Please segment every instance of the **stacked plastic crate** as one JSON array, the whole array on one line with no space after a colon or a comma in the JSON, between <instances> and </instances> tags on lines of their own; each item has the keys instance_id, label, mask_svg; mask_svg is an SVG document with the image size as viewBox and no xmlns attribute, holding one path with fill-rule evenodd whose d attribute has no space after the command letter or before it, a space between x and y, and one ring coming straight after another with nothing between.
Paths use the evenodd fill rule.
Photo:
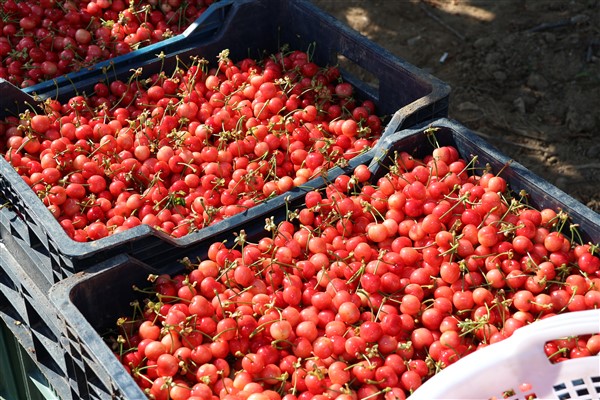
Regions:
<instances>
[{"instance_id":1,"label":"stacked plastic crate","mask_svg":"<svg viewBox=\"0 0 600 400\"><path fill-rule=\"evenodd\" d=\"M119 381L121 392L132 398L143 396L137 385L127 374L119 361L97 333L109 330L114 326L117 317L130 314L132 301L142 301L143 296L129 289L133 285L145 287L149 273L166 273L172 275L183 273L185 269L176 257L165 257L154 263L145 263L133 257L121 255L98 264L82 276L73 276L52 287L50 297L62 312L68 326L77 330L79 349L94 349L93 354L99 364L108 372L120 371L115 375L125 377ZM410 129L402 130L383 141L373 156L378 161L371 163L363 159L365 165L369 165L372 172L371 182L375 182L388 171L392 159L387 156L399 151L408 151L417 157L430 154L434 147L425 133L430 128L436 129L436 141L441 146L450 145L456 147L463 158L477 153L477 167L489 167L493 170L504 170L502 175L516 192L523 190L528 193L531 204L557 209L568 210L574 221L578 221L585 240L596 242L600 241L599 216L551 185L541 180L518 163L512 162L472 132L460 125L447 119L438 119ZM192 246L184 252L191 259L206 259L208 246L215 241L227 240L231 243L235 240L234 231L230 230L199 246ZM249 242L255 243L268 234L263 228L263 219L257 223L244 225ZM280 205L271 211L276 221L285 220L288 211L293 211L301 205ZM127 275L127 281L118 278ZM155 270L157 265L161 266L160 271Z\"/></svg>"}]
</instances>

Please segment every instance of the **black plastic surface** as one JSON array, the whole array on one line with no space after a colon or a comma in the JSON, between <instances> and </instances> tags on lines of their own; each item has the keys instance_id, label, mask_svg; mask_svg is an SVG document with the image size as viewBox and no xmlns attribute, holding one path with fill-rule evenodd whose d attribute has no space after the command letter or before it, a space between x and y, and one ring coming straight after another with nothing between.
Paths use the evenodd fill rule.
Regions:
<instances>
[{"instance_id":1,"label":"black plastic surface","mask_svg":"<svg viewBox=\"0 0 600 400\"><path fill-rule=\"evenodd\" d=\"M42 293L27 274L20 266L16 258L8 252L4 245L0 243L0 316L14 337L27 353L51 386L63 400L80 399L82 394L78 391L74 378L72 364L68 354L62 346L66 341L62 334L65 330L62 319L58 315L56 308L50 301L46 293Z\"/></svg>"}]
</instances>

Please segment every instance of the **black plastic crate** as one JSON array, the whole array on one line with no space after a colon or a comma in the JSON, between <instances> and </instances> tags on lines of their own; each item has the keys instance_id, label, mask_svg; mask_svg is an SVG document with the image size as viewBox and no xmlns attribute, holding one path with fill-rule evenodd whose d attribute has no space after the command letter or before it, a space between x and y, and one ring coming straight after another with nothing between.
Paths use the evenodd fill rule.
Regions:
<instances>
[{"instance_id":1,"label":"black plastic crate","mask_svg":"<svg viewBox=\"0 0 600 400\"><path fill-rule=\"evenodd\" d=\"M63 400L78 399L81 395L76 389L72 365L69 355L62 347L67 341L62 333L64 329L55 307L21 267L13 255L8 251L4 245L0 243L0 317L11 335L10 339L18 344L21 350L18 354L31 359L22 359L19 365L24 373L41 373L46 380L38 378L40 384L45 384L50 388ZM29 386L16 388L20 391L33 390ZM13 374L18 374L20 369L13 369ZM20 360L12 360L15 364Z\"/></svg>"},{"instance_id":2,"label":"black plastic crate","mask_svg":"<svg viewBox=\"0 0 600 400\"><path fill-rule=\"evenodd\" d=\"M430 74L399 58L306 0L281 1L277 0L222 0L211 5L186 32L178 36L96 65L78 73L39 88L24 90L29 94L35 94L41 98L67 98L77 93L91 93L96 82L108 79L128 79L132 69L143 68L141 78L163 70L172 71L178 62L176 58L187 60L191 56L199 56L214 62L223 49L229 49L231 60L240 60L246 57L259 57L267 53L276 53L284 45L289 45L290 49L304 51L311 50L313 59L319 65L341 65L343 78L357 87L360 98L373 100L378 107L378 115L388 115L390 120L383 134L391 134L397 130L410 127L426 120L447 116L450 87ZM156 57L162 52L166 58Z\"/></svg>"},{"instance_id":3,"label":"black plastic crate","mask_svg":"<svg viewBox=\"0 0 600 400\"><path fill-rule=\"evenodd\" d=\"M50 289L50 299L59 309L67 330L70 344L71 357L80 361L85 367L86 373L91 373L94 379L102 379L106 386L112 385L115 390L111 395L121 398L142 396L142 392L132 378L128 376L118 360L100 336L113 328L117 319L130 313L130 302L141 299L140 294L131 290L132 285L146 288L148 274L162 273L175 274L183 271L183 266L176 260L184 254L155 260L151 263L145 263L123 254L99 264L85 272L61 281ZM558 189L536 176L518 163L513 162L471 131L457 123L446 119L441 119L414 129L402 131L380 143L375 162L370 165L373 182L386 173L386 155L398 151L406 151L418 157L430 154L434 147L425 132L431 128L435 128L435 138L440 145L454 145L463 158L477 155L481 167L489 165L493 171L502 171L501 176L505 178L513 191L527 191L531 205L565 210L578 226L583 239L596 243L600 242L600 216ZM227 239L231 243L234 239L233 231L210 238L204 243L188 249L186 255L191 259L205 257L211 243ZM266 234L263 228L263 221L249 221L243 227L252 242ZM273 215L276 222L286 218L288 207L274 209ZM300 207L301 203L291 207Z\"/></svg>"},{"instance_id":4,"label":"black plastic crate","mask_svg":"<svg viewBox=\"0 0 600 400\"><path fill-rule=\"evenodd\" d=\"M125 65L139 54L157 54L161 52L168 54L181 48L181 44L187 39L191 39L198 40L209 37L217 32L228 8L235 0L216 0L218 1L207 7L203 13L182 32L174 36L150 45L146 46L123 55L108 59L72 72L23 88L25 93L38 95L43 98L51 96L55 93L58 88L71 86L75 82L87 77L96 75L100 71L105 70L113 65Z\"/></svg>"},{"instance_id":5,"label":"black plastic crate","mask_svg":"<svg viewBox=\"0 0 600 400\"><path fill-rule=\"evenodd\" d=\"M220 30L209 38L201 40L196 37L182 38L179 50L162 60L158 60L150 47L120 63L113 63L114 74L101 71L79 77L77 81L57 88L56 95L63 100L76 93L91 92L93 85L108 75L112 78L130 77L132 67L143 67L143 76L151 75L160 69L173 70L178 59L199 55L213 61L223 49L229 49L231 59L260 55L263 51L275 52L285 43L296 49L314 48L313 60L320 65L333 65L338 63L338 56L342 56L375 76L379 82L378 88L371 86L352 75L342 72L345 79L358 87L358 95L376 102L379 112L391 116L383 135L389 135L398 129L429 118L447 115L449 87L432 76L393 56L364 37L323 12L307 1L282 2L273 0L245 0L234 2L223 2L222 6L205 13L206 18L216 15L224 16ZM79 243L71 240L30 189L9 164L2 159L0 163L0 192L13 206L14 216L1 219L0 233L9 248L19 241L27 256L22 260L46 278L38 283L44 288L70 275L111 256L126 252L142 260L151 260L166 253L183 249L219 232L240 226L249 219L263 216L284 203L288 197L292 200L302 196L305 190L298 188L215 225L176 239L146 226L141 226L93 242ZM7 107L12 113L25 110L34 100L19 90L12 96L7 82L2 89L7 94L0 104L0 117ZM320 184L320 180L305 187Z\"/></svg>"}]
</instances>

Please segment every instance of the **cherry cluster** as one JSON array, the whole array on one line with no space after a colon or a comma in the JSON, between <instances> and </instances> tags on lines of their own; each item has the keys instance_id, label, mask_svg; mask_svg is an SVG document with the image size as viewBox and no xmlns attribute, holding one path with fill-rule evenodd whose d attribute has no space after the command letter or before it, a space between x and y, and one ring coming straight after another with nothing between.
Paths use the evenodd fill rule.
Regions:
<instances>
[{"instance_id":1,"label":"cherry cluster","mask_svg":"<svg viewBox=\"0 0 600 400\"><path fill-rule=\"evenodd\" d=\"M358 166L352 175L341 175L323 190L307 192L304 207L289 212L288 220L278 224L267 218L264 235L251 241L242 230L230 247L220 241L210 245L206 259L184 262L189 271L176 275L151 275L152 286L145 301L137 305L135 316L119 320L119 335L108 338L121 362L152 399L194 400L405 399L427 379L473 351L510 337L520 327L556 314L600 307L600 261L596 245L578 243L576 229L569 230L567 214L549 209L538 210L525 204L520 196L512 197L503 178L477 166L476 159L461 159L455 147L439 146L421 160L405 152L394 153L389 174L375 180L367 166ZM547 356L553 361L599 354L600 334L560 339L546 344Z\"/></svg>"},{"instance_id":2,"label":"cherry cluster","mask_svg":"<svg viewBox=\"0 0 600 400\"><path fill-rule=\"evenodd\" d=\"M20 87L27 87L132 51L149 44L155 43L182 32L206 10L213 0L182 1L178 0L71 0L65 1L49 0L31 1L5 0L0 7L0 61L0 77Z\"/></svg>"},{"instance_id":3,"label":"cherry cluster","mask_svg":"<svg viewBox=\"0 0 600 400\"><path fill-rule=\"evenodd\" d=\"M332 167L341 164L372 147L383 130L372 100L356 101L353 86L343 81L337 66L319 67L304 51L288 51L267 55L263 60L245 59L235 64L223 50L216 67L209 67L206 60L194 58L187 65L182 61L172 74L160 73L142 80L137 70L128 82L97 83L91 96L77 95L64 102L49 100L44 103L45 113L35 114L28 111L0 122L0 150L58 220L70 237L77 241L95 240L142 224L149 225L175 237L179 237L239 213L263 201L304 183Z\"/></svg>"}]
</instances>

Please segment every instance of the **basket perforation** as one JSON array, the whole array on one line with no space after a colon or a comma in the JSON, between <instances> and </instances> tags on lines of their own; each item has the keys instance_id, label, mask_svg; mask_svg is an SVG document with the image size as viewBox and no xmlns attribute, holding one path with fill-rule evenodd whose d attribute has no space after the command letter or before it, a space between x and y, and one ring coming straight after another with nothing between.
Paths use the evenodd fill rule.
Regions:
<instances>
[{"instance_id":1,"label":"basket perforation","mask_svg":"<svg viewBox=\"0 0 600 400\"><path fill-rule=\"evenodd\" d=\"M585 399L593 400L599 396L593 397L590 395L596 395L600 394L600 376L593 376L588 379L593 383L589 385L584 378L573 379L569 382L565 382L553 385L553 389L557 396L561 400L576 399L587 400ZM591 389L596 393L589 393Z\"/></svg>"},{"instance_id":2,"label":"basket perforation","mask_svg":"<svg viewBox=\"0 0 600 400\"><path fill-rule=\"evenodd\" d=\"M580 389L576 390L577 395L581 396L585 395L589 395L590 394L587 388L582 388L584 389Z\"/></svg>"}]
</instances>

